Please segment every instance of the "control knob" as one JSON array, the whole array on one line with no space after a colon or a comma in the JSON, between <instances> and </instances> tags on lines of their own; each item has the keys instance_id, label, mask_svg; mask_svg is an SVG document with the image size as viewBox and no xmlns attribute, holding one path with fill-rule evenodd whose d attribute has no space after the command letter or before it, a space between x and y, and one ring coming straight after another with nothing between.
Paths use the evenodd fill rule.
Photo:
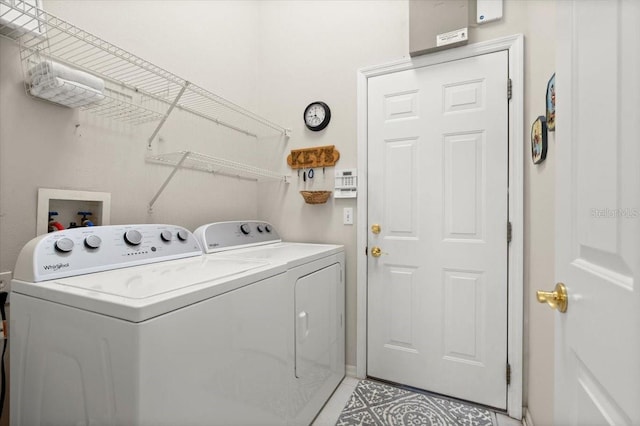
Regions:
<instances>
[{"instance_id":1,"label":"control knob","mask_svg":"<svg viewBox=\"0 0 640 426\"><path fill-rule=\"evenodd\" d=\"M134 229L125 232L124 237L124 239L127 244L134 245L139 245L142 241L142 234L138 231Z\"/></svg>"},{"instance_id":2,"label":"control knob","mask_svg":"<svg viewBox=\"0 0 640 426\"><path fill-rule=\"evenodd\" d=\"M55 249L60 252L65 253L71 252L72 248L73 250L74 242L69 238L64 237L66 238L61 238L57 240L54 244Z\"/></svg>"},{"instance_id":3,"label":"control knob","mask_svg":"<svg viewBox=\"0 0 640 426\"><path fill-rule=\"evenodd\" d=\"M180 230L177 232L177 236L180 241L186 241L188 238L188 232L184 230Z\"/></svg>"},{"instance_id":4,"label":"control knob","mask_svg":"<svg viewBox=\"0 0 640 426\"><path fill-rule=\"evenodd\" d=\"M160 236L162 240L166 242L170 242L172 237L172 233L170 231L166 230L165 230L161 232Z\"/></svg>"},{"instance_id":5,"label":"control knob","mask_svg":"<svg viewBox=\"0 0 640 426\"><path fill-rule=\"evenodd\" d=\"M245 235L248 235L250 232L250 228L248 224L242 224L240 227L241 232Z\"/></svg>"},{"instance_id":6,"label":"control knob","mask_svg":"<svg viewBox=\"0 0 640 426\"><path fill-rule=\"evenodd\" d=\"M263 225L257 225L257 231L261 233L265 230L264 229Z\"/></svg>"},{"instance_id":7,"label":"control knob","mask_svg":"<svg viewBox=\"0 0 640 426\"><path fill-rule=\"evenodd\" d=\"M100 247L101 243L101 238L96 235L90 235L85 238L84 243L87 248L92 249L96 249Z\"/></svg>"},{"instance_id":8,"label":"control knob","mask_svg":"<svg viewBox=\"0 0 640 426\"><path fill-rule=\"evenodd\" d=\"M265 228L266 232L270 233L272 231L272 227L269 225L265 225Z\"/></svg>"}]
</instances>

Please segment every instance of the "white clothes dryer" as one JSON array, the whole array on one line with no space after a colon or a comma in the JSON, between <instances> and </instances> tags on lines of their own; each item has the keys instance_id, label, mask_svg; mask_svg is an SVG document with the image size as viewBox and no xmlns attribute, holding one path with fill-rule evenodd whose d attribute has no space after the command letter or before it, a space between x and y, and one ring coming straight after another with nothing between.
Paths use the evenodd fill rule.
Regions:
<instances>
[{"instance_id":1,"label":"white clothes dryer","mask_svg":"<svg viewBox=\"0 0 640 426\"><path fill-rule=\"evenodd\" d=\"M18 258L12 283L11 308L11 425L279 425L291 423L288 397L291 384L287 377L292 365L290 357L290 288L286 279L286 264L259 260L205 257L192 233L181 227L149 224L69 229L37 237L24 247Z\"/></svg>"},{"instance_id":2,"label":"white clothes dryer","mask_svg":"<svg viewBox=\"0 0 640 426\"><path fill-rule=\"evenodd\" d=\"M291 382L289 399L292 425L307 425L311 423L344 377L345 373L345 256L343 245L282 242L278 233L270 223L258 221L234 221L206 224L195 230L194 234L210 258L263 261L287 264L286 279L289 291L288 296L292 301L289 314L294 330L290 347L294 365L288 376Z\"/></svg>"}]
</instances>

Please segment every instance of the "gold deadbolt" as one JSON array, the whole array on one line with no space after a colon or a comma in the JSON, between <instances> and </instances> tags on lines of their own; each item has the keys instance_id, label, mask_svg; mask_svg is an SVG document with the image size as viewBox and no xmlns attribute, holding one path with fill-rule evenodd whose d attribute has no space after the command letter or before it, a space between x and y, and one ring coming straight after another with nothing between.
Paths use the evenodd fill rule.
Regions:
<instances>
[{"instance_id":1,"label":"gold deadbolt","mask_svg":"<svg viewBox=\"0 0 640 426\"><path fill-rule=\"evenodd\" d=\"M550 292L538 290L536 294L538 302L542 303L546 303L553 309L557 309L559 312L564 313L567 311L568 303L568 297L565 285L562 283L557 283L555 287L554 291Z\"/></svg>"},{"instance_id":2,"label":"gold deadbolt","mask_svg":"<svg viewBox=\"0 0 640 426\"><path fill-rule=\"evenodd\" d=\"M381 247L373 246L371 250L371 255L376 258L381 256L382 252L380 248Z\"/></svg>"},{"instance_id":3,"label":"gold deadbolt","mask_svg":"<svg viewBox=\"0 0 640 426\"><path fill-rule=\"evenodd\" d=\"M378 224L374 224L371 226L371 230L373 234L379 234L381 231L381 226Z\"/></svg>"}]
</instances>

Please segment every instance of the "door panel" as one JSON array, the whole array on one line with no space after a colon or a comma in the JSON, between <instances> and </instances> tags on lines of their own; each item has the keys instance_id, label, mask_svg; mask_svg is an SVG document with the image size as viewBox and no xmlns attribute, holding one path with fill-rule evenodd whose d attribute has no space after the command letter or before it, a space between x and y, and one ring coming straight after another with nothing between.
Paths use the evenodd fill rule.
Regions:
<instances>
[{"instance_id":1,"label":"door panel","mask_svg":"<svg viewBox=\"0 0 640 426\"><path fill-rule=\"evenodd\" d=\"M386 223L389 227L390 237L415 237L417 229L417 201L414 196L417 182L417 166L416 162L417 139L406 139L386 141L385 145L384 166L385 173L384 192L385 197L388 201L384 207L386 209L385 213Z\"/></svg>"},{"instance_id":2,"label":"door panel","mask_svg":"<svg viewBox=\"0 0 640 426\"><path fill-rule=\"evenodd\" d=\"M508 158L506 85L508 59L506 51L370 78L368 90L368 180L368 225L380 224L382 232L369 235L369 248L380 246L382 253L378 258L370 257L368 264L368 375L506 409L507 243L506 239Z\"/></svg>"},{"instance_id":3,"label":"door panel","mask_svg":"<svg viewBox=\"0 0 640 426\"><path fill-rule=\"evenodd\" d=\"M458 238L475 239L482 238L481 228L484 222L483 218L482 193L482 184L485 180L483 174L483 136L481 132L476 134L448 135L444 136L444 190L445 194L444 199L445 238Z\"/></svg>"},{"instance_id":4,"label":"door panel","mask_svg":"<svg viewBox=\"0 0 640 426\"><path fill-rule=\"evenodd\" d=\"M387 288L387 297L390 302L390 308L398 314L393 316L390 319L389 341L385 344L388 348L393 349L416 351L415 344L413 340L414 333L412 319L414 317L412 300L415 289L415 268L406 268L396 267L389 265L386 275L387 280L390 284Z\"/></svg>"},{"instance_id":5,"label":"door panel","mask_svg":"<svg viewBox=\"0 0 640 426\"><path fill-rule=\"evenodd\" d=\"M566 314L556 313L555 423L571 425L640 425L640 291L638 284L640 273L640 152L637 139L640 132L640 26L640 2L619 0L586 2L558 2L558 26L557 113L556 243L556 279L566 285L569 298Z\"/></svg>"},{"instance_id":6,"label":"door panel","mask_svg":"<svg viewBox=\"0 0 640 426\"><path fill-rule=\"evenodd\" d=\"M482 311L482 297L485 292L483 279L481 274L461 271L446 271L444 279L445 298L444 303L445 326L444 333L444 351L446 359L456 362L469 362L482 363L480 356L484 352L481 347L483 341L481 332L485 327L483 316L479 315Z\"/></svg>"}]
</instances>

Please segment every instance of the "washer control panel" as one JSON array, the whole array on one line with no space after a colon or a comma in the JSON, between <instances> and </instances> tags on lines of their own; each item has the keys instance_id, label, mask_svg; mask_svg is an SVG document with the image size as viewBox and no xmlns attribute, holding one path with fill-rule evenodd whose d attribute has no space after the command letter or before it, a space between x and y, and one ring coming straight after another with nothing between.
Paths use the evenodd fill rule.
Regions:
<instances>
[{"instance_id":1,"label":"washer control panel","mask_svg":"<svg viewBox=\"0 0 640 426\"><path fill-rule=\"evenodd\" d=\"M217 222L204 225L195 230L194 234L206 253L210 253L227 250L279 242L281 241L280 237L276 231L270 223L259 221L233 221L229 222Z\"/></svg>"},{"instance_id":2,"label":"washer control panel","mask_svg":"<svg viewBox=\"0 0 640 426\"><path fill-rule=\"evenodd\" d=\"M118 225L74 228L55 232L40 236L27 243L19 255L14 274L15 279L33 282L103 271L131 266L202 255L202 251L198 242L192 233L182 227L172 225L150 224Z\"/></svg>"}]
</instances>

